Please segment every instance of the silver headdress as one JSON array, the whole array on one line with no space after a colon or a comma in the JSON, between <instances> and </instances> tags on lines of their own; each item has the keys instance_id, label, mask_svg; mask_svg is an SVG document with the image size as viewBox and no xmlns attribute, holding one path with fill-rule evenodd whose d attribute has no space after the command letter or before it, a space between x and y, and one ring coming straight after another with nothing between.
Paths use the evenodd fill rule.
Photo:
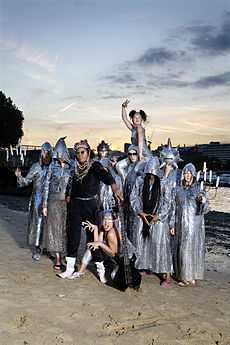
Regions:
<instances>
[{"instance_id":1,"label":"silver headdress","mask_svg":"<svg viewBox=\"0 0 230 345\"><path fill-rule=\"evenodd\" d=\"M180 156L179 152L177 148L173 148L172 145L170 138L168 138L168 142L166 147L166 145L164 146L163 147L160 152L160 158L162 163L160 167L161 168L165 166L167 162L171 162L174 167L177 168L178 168L177 162L178 163L179 161L183 161L180 157Z\"/></svg>"},{"instance_id":2,"label":"silver headdress","mask_svg":"<svg viewBox=\"0 0 230 345\"><path fill-rule=\"evenodd\" d=\"M53 158L56 159L61 159L68 163L70 163L70 158L67 146L66 145L64 139L67 137L61 137L57 142L54 148L53 154Z\"/></svg>"},{"instance_id":3,"label":"silver headdress","mask_svg":"<svg viewBox=\"0 0 230 345\"><path fill-rule=\"evenodd\" d=\"M137 152L138 154L139 149L138 151L138 146L136 146L132 144L128 147L128 151L127 149L128 152L132 151L132 150Z\"/></svg>"},{"instance_id":4,"label":"silver headdress","mask_svg":"<svg viewBox=\"0 0 230 345\"><path fill-rule=\"evenodd\" d=\"M160 162L158 158L159 157L153 156L155 157L151 157L147 162L144 169L144 173L147 174L147 173L152 174L158 176L160 175Z\"/></svg>"}]
</instances>

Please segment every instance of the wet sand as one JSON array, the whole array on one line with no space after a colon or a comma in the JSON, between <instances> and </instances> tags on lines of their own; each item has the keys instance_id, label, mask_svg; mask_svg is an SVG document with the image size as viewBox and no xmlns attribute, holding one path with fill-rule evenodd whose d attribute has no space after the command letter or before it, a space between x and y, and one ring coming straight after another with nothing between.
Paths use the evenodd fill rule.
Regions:
<instances>
[{"instance_id":1,"label":"wet sand","mask_svg":"<svg viewBox=\"0 0 230 345\"><path fill-rule=\"evenodd\" d=\"M25 246L27 216L26 212L10 209L0 204L0 345L83 345L87 344L116 345L130 344L153 345L230 345L230 273L230 258L226 255L210 250L206 257L206 264L207 270L204 281L196 288L178 288L175 284L169 289L162 289L156 276L150 275L144 278L140 292L128 290L124 293L102 285L89 271L83 279L72 281L62 280L56 277L52 270L52 262L44 255L39 263L33 263L29 249Z\"/></svg>"}]
</instances>

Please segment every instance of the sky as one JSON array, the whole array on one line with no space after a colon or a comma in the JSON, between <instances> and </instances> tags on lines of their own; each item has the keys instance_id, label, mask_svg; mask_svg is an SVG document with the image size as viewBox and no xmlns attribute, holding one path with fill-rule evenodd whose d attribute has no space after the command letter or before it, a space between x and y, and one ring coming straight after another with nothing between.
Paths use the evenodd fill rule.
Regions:
<instances>
[{"instance_id":1,"label":"sky","mask_svg":"<svg viewBox=\"0 0 230 345\"><path fill-rule=\"evenodd\" d=\"M130 133L121 120L121 104L127 97L130 101L128 111L142 109L149 115L145 125L147 138L152 141L152 149L165 142L169 136L174 145L189 145L207 143L211 141L230 142L230 4L229 0L92 0L0 0L0 88L16 105L24 113L24 135L21 143L39 145L48 140L53 146L59 137L67 136L66 141L69 147L81 139L87 138L93 148L103 139L111 144L112 149L123 149L123 142L130 142Z\"/></svg>"}]
</instances>

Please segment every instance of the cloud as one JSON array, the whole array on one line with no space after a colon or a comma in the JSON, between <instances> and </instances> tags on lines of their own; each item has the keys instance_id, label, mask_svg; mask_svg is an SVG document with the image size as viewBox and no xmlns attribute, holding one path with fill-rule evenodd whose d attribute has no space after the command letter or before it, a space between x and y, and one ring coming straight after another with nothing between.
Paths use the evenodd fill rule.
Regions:
<instances>
[{"instance_id":1,"label":"cloud","mask_svg":"<svg viewBox=\"0 0 230 345\"><path fill-rule=\"evenodd\" d=\"M59 112L65 112L71 108L77 103L74 102L70 104L59 110Z\"/></svg>"},{"instance_id":2,"label":"cloud","mask_svg":"<svg viewBox=\"0 0 230 345\"><path fill-rule=\"evenodd\" d=\"M199 88L209 88L219 86L229 86L230 84L230 72L226 72L221 74L208 76L200 79L192 83L192 86Z\"/></svg>"},{"instance_id":3,"label":"cloud","mask_svg":"<svg viewBox=\"0 0 230 345\"><path fill-rule=\"evenodd\" d=\"M144 54L139 57L136 61L138 64L147 66L150 65L160 65L164 64L168 62L175 61L179 58L185 55L185 52L181 51L177 52L164 48L160 47L162 48L150 48L145 51Z\"/></svg>"},{"instance_id":4,"label":"cloud","mask_svg":"<svg viewBox=\"0 0 230 345\"><path fill-rule=\"evenodd\" d=\"M58 58L57 56L55 57L54 62L50 62L49 58L45 52L37 49L35 49L28 45L24 43L22 44L17 43L16 41L10 40L4 39L6 40L0 40L0 47L1 49L10 51L14 54L17 59L23 61L24 63L28 63L32 65L37 66L49 72L53 72L55 69Z\"/></svg>"},{"instance_id":5,"label":"cloud","mask_svg":"<svg viewBox=\"0 0 230 345\"><path fill-rule=\"evenodd\" d=\"M187 31L192 35L190 42L194 48L200 51L204 54L212 55L213 54L218 55L227 54L230 50L230 13L227 12L224 17L223 21L218 28L210 25L202 25L187 27Z\"/></svg>"},{"instance_id":6,"label":"cloud","mask_svg":"<svg viewBox=\"0 0 230 345\"><path fill-rule=\"evenodd\" d=\"M62 97L61 100L64 101L73 101L77 100L82 99L82 96L76 95L70 95L68 96Z\"/></svg>"},{"instance_id":7,"label":"cloud","mask_svg":"<svg viewBox=\"0 0 230 345\"><path fill-rule=\"evenodd\" d=\"M123 99L123 96L117 95L106 95L102 97L100 98L102 99Z\"/></svg>"},{"instance_id":8,"label":"cloud","mask_svg":"<svg viewBox=\"0 0 230 345\"><path fill-rule=\"evenodd\" d=\"M136 82L136 80L132 73L128 72L126 73L118 73L118 75L110 75L105 77L104 79L105 79L112 82L112 83L121 84L131 84Z\"/></svg>"}]
</instances>

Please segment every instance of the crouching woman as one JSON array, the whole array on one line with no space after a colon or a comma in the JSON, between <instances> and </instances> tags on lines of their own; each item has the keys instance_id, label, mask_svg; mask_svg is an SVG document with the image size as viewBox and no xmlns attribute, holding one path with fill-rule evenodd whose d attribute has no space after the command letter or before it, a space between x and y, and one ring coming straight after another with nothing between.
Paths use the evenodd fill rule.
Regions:
<instances>
[{"instance_id":1,"label":"crouching woman","mask_svg":"<svg viewBox=\"0 0 230 345\"><path fill-rule=\"evenodd\" d=\"M113 260L117 253L118 253L121 239L120 234L114 225L113 215L111 211L104 211L102 221L102 227L98 231L98 226L89 222L90 221L83 222L84 229L93 233L93 242L89 242L87 245L87 249L82 259L82 262L79 271L73 273L68 279L75 279L84 276L87 266L92 261L96 264L97 271L99 278L102 283L106 283L105 270L104 261L111 261L111 265Z\"/></svg>"}]
</instances>

